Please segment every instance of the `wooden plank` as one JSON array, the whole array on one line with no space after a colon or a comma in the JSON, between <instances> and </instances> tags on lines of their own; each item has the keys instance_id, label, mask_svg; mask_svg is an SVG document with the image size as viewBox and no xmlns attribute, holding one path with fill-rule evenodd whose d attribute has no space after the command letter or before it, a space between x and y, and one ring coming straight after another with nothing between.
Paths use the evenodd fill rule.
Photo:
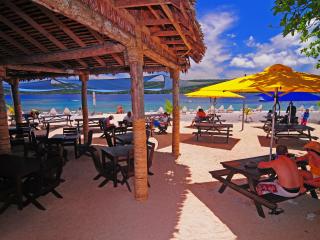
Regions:
<instances>
[{"instance_id":1,"label":"wooden plank","mask_svg":"<svg viewBox=\"0 0 320 240\"><path fill-rule=\"evenodd\" d=\"M118 0L116 1L115 2L115 6L118 8L131 8L138 7L151 6L163 4L172 4L176 6L178 9L180 6L180 1L176 0L133 0Z\"/></svg>"},{"instance_id":2,"label":"wooden plank","mask_svg":"<svg viewBox=\"0 0 320 240\"><path fill-rule=\"evenodd\" d=\"M15 70L23 71L40 72L57 73L68 74L73 75L78 73L78 71L69 69L61 69L57 68L40 66L28 65L3 65L5 68Z\"/></svg>"},{"instance_id":3,"label":"wooden plank","mask_svg":"<svg viewBox=\"0 0 320 240\"><path fill-rule=\"evenodd\" d=\"M91 46L75 49L49 53L32 55L28 56L8 57L0 59L0 64L29 64L36 63L55 62L89 57L100 56L113 53L123 52L125 48L119 44L113 44L107 43L109 44Z\"/></svg>"},{"instance_id":4,"label":"wooden plank","mask_svg":"<svg viewBox=\"0 0 320 240\"><path fill-rule=\"evenodd\" d=\"M151 34L153 36L162 37L175 36L179 36L179 33L176 31L158 31Z\"/></svg>"},{"instance_id":5,"label":"wooden plank","mask_svg":"<svg viewBox=\"0 0 320 240\"><path fill-rule=\"evenodd\" d=\"M6 34L0 30L0 37L7 41L10 44L16 47L26 54L31 54L31 51L30 51L19 43L14 39Z\"/></svg>"},{"instance_id":6,"label":"wooden plank","mask_svg":"<svg viewBox=\"0 0 320 240\"><path fill-rule=\"evenodd\" d=\"M142 23L141 21L141 23L147 26L154 26L159 25L172 24L172 22L168 19L144 19Z\"/></svg>"},{"instance_id":7,"label":"wooden plank","mask_svg":"<svg viewBox=\"0 0 320 240\"><path fill-rule=\"evenodd\" d=\"M2 15L0 15L0 21L7 25L9 27L14 31L24 38L24 39L28 41L32 44L39 49L44 52L48 52L48 49L27 33L21 29L16 25L14 24Z\"/></svg>"}]
</instances>

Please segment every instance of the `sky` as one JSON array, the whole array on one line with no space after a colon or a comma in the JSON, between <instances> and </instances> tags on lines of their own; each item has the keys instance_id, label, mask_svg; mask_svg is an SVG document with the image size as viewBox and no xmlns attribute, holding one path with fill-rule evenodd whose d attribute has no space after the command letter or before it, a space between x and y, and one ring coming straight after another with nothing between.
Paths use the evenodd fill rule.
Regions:
<instances>
[{"instance_id":1,"label":"sky","mask_svg":"<svg viewBox=\"0 0 320 240\"><path fill-rule=\"evenodd\" d=\"M196 4L197 18L201 25L205 36L205 42L207 49L205 56L200 64L193 63L187 74L181 74L181 79L193 79L232 78L238 77L261 71L268 66L278 63L290 66L297 71L302 71L320 74L320 70L315 69L315 60L301 55L300 50L303 46L299 41L299 35L282 37L282 29L279 24L280 22L280 16L274 16L272 10L274 0L198 0Z\"/></svg>"},{"instance_id":2,"label":"sky","mask_svg":"<svg viewBox=\"0 0 320 240\"><path fill-rule=\"evenodd\" d=\"M201 25L204 36L207 49L203 59L198 65L191 60L191 67L186 74L181 73L181 79L230 79L258 72L271 65L278 63L292 67L296 71L301 71L311 73L320 74L320 70L315 68L316 60L306 57L299 52L303 46L300 42L298 35L293 36L289 35L285 37L282 36L282 29L279 24L280 22L280 16L274 16L272 9L275 0L196 0L196 10L197 18ZM129 74L119 74L115 75L101 75L93 78L112 78L129 77Z\"/></svg>"}]
</instances>

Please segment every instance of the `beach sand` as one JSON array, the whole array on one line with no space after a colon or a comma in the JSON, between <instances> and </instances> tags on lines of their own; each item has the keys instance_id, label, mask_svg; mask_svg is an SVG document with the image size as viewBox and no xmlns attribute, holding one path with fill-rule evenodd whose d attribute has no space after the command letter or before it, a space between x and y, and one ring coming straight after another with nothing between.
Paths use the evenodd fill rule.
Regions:
<instances>
[{"instance_id":1,"label":"beach sand","mask_svg":"<svg viewBox=\"0 0 320 240\"><path fill-rule=\"evenodd\" d=\"M217 192L221 184L210 176L209 171L222 168L220 162L265 154L269 153L268 142L262 129L260 122L246 123L244 131L240 131L241 127L241 122L234 122L233 135L229 144L220 143L218 138L216 143L202 141L197 142L191 134L193 129L189 128L191 116L182 115L181 128L181 156L175 160L171 154L171 126L167 135L157 135L151 140L157 142L157 147L152 168L155 175L150 177L149 199L145 202L138 202L134 200L134 195L128 191L125 185L114 188L110 182L103 188L96 187L101 181L91 180L96 174L91 158L83 156L78 159L72 159L73 153L71 148L69 152L71 160L65 165L63 177L66 181L57 188L64 198L58 199L49 194L38 199L48 210L40 211L31 205L19 212L13 205L0 217L0 227L1 239L11 240L28 239L57 239L98 240L102 239L123 240L129 239L154 240L177 239L181 240L232 239L248 240L289 239L319 239L320 202L307 195L278 204L285 212L279 215L270 215L265 207L266 219L258 216L254 204L247 198L228 188L222 195ZM302 147L304 143L300 141L288 140L279 140L289 146L290 152L303 154ZM313 134L320 137L320 125L309 124L316 129ZM105 144L105 140L97 138L93 142L98 145ZM121 119L123 115L118 115L115 120ZM50 134L60 132L60 128ZM134 185L131 178L129 184ZM237 176L240 182L242 176Z\"/></svg>"}]
</instances>

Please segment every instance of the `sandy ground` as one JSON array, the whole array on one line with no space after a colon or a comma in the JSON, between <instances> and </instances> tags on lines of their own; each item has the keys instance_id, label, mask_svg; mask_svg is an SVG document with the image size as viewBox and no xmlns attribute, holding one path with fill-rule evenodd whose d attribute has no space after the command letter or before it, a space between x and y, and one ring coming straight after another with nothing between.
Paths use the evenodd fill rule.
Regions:
<instances>
[{"instance_id":1,"label":"sandy ground","mask_svg":"<svg viewBox=\"0 0 320 240\"><path fill-rule=\"evenodd\" d=\"M92 240L109 239L116 240L137 239L141 240L148 239L158 240L173 239L185 240L226 239L260 240L275 239L319 239L320 209L320 202L307 195L279 204L286 211L279 215L267 215L268 210L264 209L266 213L265 219L259 217L252 202L235 191L228 189L222 194L217 193L220 183L212 179L208 171L221 168L220 162L247 157L262 155L268 153L268 141L265 137L265 133L259 128L262 124L258 122L246 123L244 131L240 131L241 125L238 121L234 123L233 136L229 144L221 143L219 138L215 143L205 141L197 142L191 135L193 130L185 126L190 125L190 120L181 122L181 156L175 160L171 154L171 128L168 135L157 135L152 140L158 143L152 170L156 174L150 177L149 199L145 202L138 202L134 200L134 195L128 191L125 185L114 188L110 182L103 188L97 188L100 181L91 180L96 174L91 158L84 156L78 159L72 159L73 152L71 147L69 152L71 160L65 166L63 176L65 180L58 189L64 198L58 199L49 194L38 200L48 209L42 212L31 205L19 212L13 205L0 217L0 239L12 240L27 239L63 239ZM292 140L279 141L288 145L291 152L302 154L302 147L305 142ZM320 125L309 124L316 128L314 135L320 137ZM94 139L95 145L105 144L104 139ZM62 130L57 128L51 135Z\"/></svg>"}]
</instances>

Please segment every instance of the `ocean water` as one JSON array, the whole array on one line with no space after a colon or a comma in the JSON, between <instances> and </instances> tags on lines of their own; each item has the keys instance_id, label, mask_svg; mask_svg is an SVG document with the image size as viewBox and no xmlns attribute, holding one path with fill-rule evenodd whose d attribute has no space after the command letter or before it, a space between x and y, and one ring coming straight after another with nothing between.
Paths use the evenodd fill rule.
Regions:
<instances>
[{"instance_id":1,"label":"ocean water","mask_svg":"<svg viewBox=\"0 0 320 240\"><path fill-rule=\"evenodd\" d=\"M21 100L23 111L27 112L33 109L37 109L41 111L49 111L52 107L61 112L66 106L71 110L78 110L81 106L81 94L21 94ZM119 105L123 106L124 110L127 111L131 110L131 96L128 94L96 94L96 105L95 112L114 113ZM157 111L160 107L164 107L165 101L167 99L172 101L172 94L145 94L144 97L145 107L145 111ZM180 97L180 107L186 106L189 109L195 110L199 105L206 110L211 106L209 98L188 98L182 94ZM272 102L260 102L258 94L241 94L247 98L245 98L245 102L249 108L255 108L262 104L263 106L263 110L268 110L272 108ZM242 109L243 99L229 99L223 98L217 100L216 108L222 105L226 108L231 104L236 111ZM303 105L306 107L314 106L317 110L317 102L313 101L309 102L295 102L296 107ZM92 96L92 94L88 94L88 106L90 112L94 111ZM6 95L5 98L7 104L12 105L12 100L10 95ZM288 102L281 102L281 109L286 109Z\"/></svg>"}]
</instances>

